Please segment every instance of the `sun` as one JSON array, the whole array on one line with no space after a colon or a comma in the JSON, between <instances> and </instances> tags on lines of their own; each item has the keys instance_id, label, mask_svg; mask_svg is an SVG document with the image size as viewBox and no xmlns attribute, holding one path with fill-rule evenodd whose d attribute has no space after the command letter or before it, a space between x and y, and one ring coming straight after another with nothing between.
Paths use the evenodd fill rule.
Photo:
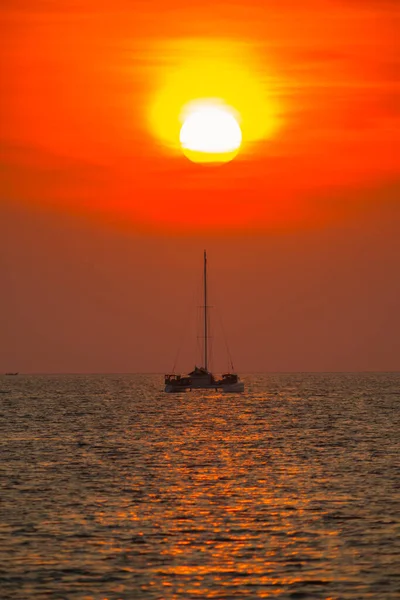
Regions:
<instances>
[{"instance_id":1,"label":"sun","mask_svg":"<svg viewBox=\"0 0 400 600\"><path fill-rule=\"evenodd\" d=\"M180 144L185 155L194 162L227 162L233 159L239 151L242 140L242 133L237 118L233 115L233 110L221 103L201 101L192 104L183 111L183 124L180 131Z\"/></svg>"},{"instance_id":2,"label":"sun","mask_svg":"<svg viewBox=\"0 0 400 600\"><path fill-rule=\"evenodd\" d=\"M162 61L155 67L152 86L153 91L146 108L149 130L160 143L158 149L173 156L182 152L191 160L198 162L227 162L240 152L244 157L255 151L259 142L273 138L281 126L282 109L273 88L275 79L269 73L269 69L258 61L256 51L250 43L223 39L188 39L164 41L152 47L152 54L163 56Z\"/></svg>"}]
</instances>

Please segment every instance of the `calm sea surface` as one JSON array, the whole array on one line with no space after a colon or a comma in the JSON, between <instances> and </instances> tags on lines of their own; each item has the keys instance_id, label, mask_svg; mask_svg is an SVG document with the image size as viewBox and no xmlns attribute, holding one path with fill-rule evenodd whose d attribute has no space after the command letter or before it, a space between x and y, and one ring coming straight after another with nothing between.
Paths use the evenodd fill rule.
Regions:
<instances>
[{"instance_id":1,"label":"calm sea surface","mask_svg":"<svg viewBox=\"0 0 400 600\"><path fill-rule=\"evenodd\" d=\"M131 599L251 598L396 599L400 598L400 374L275 374L247 376L248 392L233 396L199 391L180 395L164 395L161 376L120 375L98 376L0 376L1 495L0 500L0 598L4 599Z\"/></svg>"}]
</instances>

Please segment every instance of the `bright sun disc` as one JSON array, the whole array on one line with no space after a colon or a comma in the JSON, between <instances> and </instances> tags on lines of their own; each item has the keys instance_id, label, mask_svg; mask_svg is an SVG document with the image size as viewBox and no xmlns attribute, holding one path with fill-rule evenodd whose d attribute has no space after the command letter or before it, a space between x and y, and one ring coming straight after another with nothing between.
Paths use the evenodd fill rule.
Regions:
<instances>
[{"instance_id":1,"label":"bright sun disc","mask_svg":"<svg viewBox=\"0 0 400 600\"><path fill-rule=\"evenodd\" d=\"M240 151L245 156L258 150L258 142L273 139L281 126L282 109L274 83L277 79L265 64L260 63L254 45L248 41L240 42L228 39L200 38L184 38L152 43L151 53L161 57L154 71L154 94L147 104L149 130L162 143L157 147L167 154L174 155L183 152L191 161L217 163L229 161ZM222 151L225 147L236 148L227 152ZM205 146L206 141L212 148Z\"/></svg>"},{"instance_id":2,"label":"bright sun disc","mask_svg":"<svg viewBox=\"0 0 400 600\"><path fill-rule=\"evenodd\" d=\"M236 119L227 108L220 106L205 105L194 108L184 117L184 121L180 131L180 141L184 154L191 160L195 162L226 162L232 160L239 150L242 140L242 134L241 129Z\"/></svg>"}]
</instances>

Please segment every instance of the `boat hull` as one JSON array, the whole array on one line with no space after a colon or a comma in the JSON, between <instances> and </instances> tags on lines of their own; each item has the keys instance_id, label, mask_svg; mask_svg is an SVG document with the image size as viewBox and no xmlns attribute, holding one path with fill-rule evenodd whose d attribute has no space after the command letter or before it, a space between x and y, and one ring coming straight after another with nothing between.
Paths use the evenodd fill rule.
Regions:
<instances>
[{"instance_id":1,"label":"boat hull","mask_svg":"<svg viewBox=\"0 0 400 600\"><path fill-rule=\"evenodd\" d=\"M198 385L176 385L166 384L164 391L167 393L182 393L193 390L202 389L220 391L224 393L240 393L244 392L244 383L241 381L229 384L221 385L216 384L218 383Z\"/></svg>"},{"instance_id":2,"label":"boat hull","mask_svg":"<svg viewBox=\"0 0 400 600\"><path fill-rule=\"evenodd\" d=\"M225 393L240 393L244 392L244 384L242 381L238 381L240 382L225 385L220 387L221 390Z\"/></svg>"},{"instance_id":3,"label":"boat hull","mask_svg":"<svg viewBox=\"0 0 400 600\"><path fill-rule=\"evenodd\" d=\"M183 393L187 391L191 391L189 390L192 389L184 386L179 386L169 385L167 384L164 389L165 392L168 393Z\"/></svg>"}]
</instances>

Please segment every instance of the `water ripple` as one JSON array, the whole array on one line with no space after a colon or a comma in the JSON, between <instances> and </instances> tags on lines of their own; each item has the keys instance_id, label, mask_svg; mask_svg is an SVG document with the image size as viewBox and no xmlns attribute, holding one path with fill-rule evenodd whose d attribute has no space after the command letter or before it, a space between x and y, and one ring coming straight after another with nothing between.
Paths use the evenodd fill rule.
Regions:
<instances>
[{"instance_id":1,"label":"water ripple","mask_svg":"<svg viewBox=\"0 0 400 600\"><path fill-rule=\"evenodd\" d=\"M162 381L160 376L20 376L1 380L0 443L2 451L0 549L0 589L2 599L55 598L129 599L253 598L395 599L400 594L399 487L398 457L400 442L400 374L282 375L254 375L248 378L248 393L236 396L197 392L171 397L160 392Z\"/></svg>"}]
</instances>

